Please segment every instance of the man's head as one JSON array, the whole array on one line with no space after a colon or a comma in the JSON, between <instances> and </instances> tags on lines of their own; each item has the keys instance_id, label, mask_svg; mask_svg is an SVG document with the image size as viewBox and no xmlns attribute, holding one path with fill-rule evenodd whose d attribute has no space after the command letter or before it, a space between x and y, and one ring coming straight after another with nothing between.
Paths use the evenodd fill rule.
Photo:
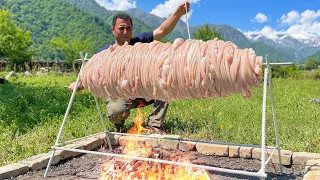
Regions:
<instances>
[{"instance_id":1,"label":"man's head","mask_svg":"<svg viewBox=\"0 0 320 180\"><path fill-rule=\"evenodd\" d=\"M112 32L116 39L116 43L119 45L123 45L126 41L129 43L132 36L132 20L130 16L124 13L118 13L120 14L116 14L113 18Z\"/></svg>"}]
</instances>

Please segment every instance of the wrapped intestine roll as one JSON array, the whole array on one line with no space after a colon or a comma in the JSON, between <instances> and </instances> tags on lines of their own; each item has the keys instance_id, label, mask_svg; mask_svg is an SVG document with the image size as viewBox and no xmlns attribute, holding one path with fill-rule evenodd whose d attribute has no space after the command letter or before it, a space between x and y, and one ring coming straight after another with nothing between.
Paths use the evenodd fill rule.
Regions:
<instances>
[{"instance_id":1,"label":"wrapped intestine roll","mask_svg":"<svg viewBox=\"0 0 320 180\"><path fill-rule=\"evenodd\" d=\"M262 57L255 54L254 50L250 49L238 49L236 45L229 41L225 42L217 39L211 40L204 42L200 40L189 40L177 39L172 43L163 43L156 41L149 43L137 43L133 46L126 44L122 46L112 45L108 49L94 55L84 67L80 75L84 87L93 94L101 98L128 99L144 98L148 100L154 99L168 101L184 99L196 99L209 98L215 96L219 97L234 93L240 93L247 98L252 96L252 87L258 86L262 75Z\"/></svg>"}]
</instances>

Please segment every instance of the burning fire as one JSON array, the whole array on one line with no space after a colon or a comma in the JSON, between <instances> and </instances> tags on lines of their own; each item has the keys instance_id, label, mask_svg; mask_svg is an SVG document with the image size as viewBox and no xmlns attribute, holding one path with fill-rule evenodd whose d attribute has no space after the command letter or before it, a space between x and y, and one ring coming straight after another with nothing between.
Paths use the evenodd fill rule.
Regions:
<instances>
[{"instance_id":1,"label":"burning fire","mask_svg":"<svg viewBox=\"0 0 320 180\"><path fill-rule=\"evenodd\" d=\"M207 172L203 169L197 169L189 167L153 162L144 161L128 159L113 158L113 159L108 161L103 165L100 180L107 180L111 179L118 180L170 180L174 179L189 180L204 180L211 179ZM142 147L135 142L134 140L130 140L128 144L124 148L122 152L123 155L143 157L146 158L160 159L177 162L190 163L186 158L181 156L187 156L184 154L171 153L166 150L144 145L144 147ZM130 134L142 134L145 129L142 125L144 121L143 115L140 109L138 109L137 115L134 121L134 126L127 132Z\"/></svg>"}]
</instances>

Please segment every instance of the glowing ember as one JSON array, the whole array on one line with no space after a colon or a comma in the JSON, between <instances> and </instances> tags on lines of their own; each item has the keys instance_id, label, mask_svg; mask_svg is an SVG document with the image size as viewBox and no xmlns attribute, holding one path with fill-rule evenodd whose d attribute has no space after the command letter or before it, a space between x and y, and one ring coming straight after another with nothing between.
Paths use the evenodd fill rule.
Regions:
<instances>
[{"instance_id":1,"label":"glowing ember","mask_svg":"<svg viewBox=\"0 0 320 180\"><path fill-rule=\"evenodd\" d=\"M204 180L211 179L207 173L204 169L197 169L189 167L173 165L169 164L163 164L155 162L142 161L138 160L126 159L112 158L103 165L100 180L106 180L110 179L119 180L169 180L175 179L190 180ZM121 154L131 156L135 156L147 158L158 159L176 162L187 163L191 163L186 159L186 154L181 153L174 153L163 149L155 148L148 146L141 147L134 140L130 140L128 144L122 150ZM146 129L142 126L144 118L141 111L138 108L137 116L134 120L134 126L127 133L134 134L141 134Z\"/></svg>"}]
</instances>

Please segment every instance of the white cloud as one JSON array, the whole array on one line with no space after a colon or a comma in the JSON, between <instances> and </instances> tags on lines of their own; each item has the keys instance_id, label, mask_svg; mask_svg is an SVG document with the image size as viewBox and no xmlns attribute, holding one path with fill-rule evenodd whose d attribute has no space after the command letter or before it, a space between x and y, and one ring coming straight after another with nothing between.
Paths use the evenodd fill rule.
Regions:
<instances>
[{"instance_id":1,"label":"white cloud","mask_svg":"<svg viewBox=\"0 0 320 180\"><path fill-rule=\"evenodd\" d=\"M95 0L98 4L108 10L120 10L124 11L129 9L136 8L136 1L130 0L99 0Z\"/></svg>"},{"instance_id":2,"label":"white cloud","mask_svg":"<svg viewBox=\"0 0 320 180\"><path fill-rule=\"evenodd\" d=\"M313 36L315 35L320 36L320 21L319 23L320 15L320 10L316 11L312 10L305 10L304 12L300 13L298 11L292 10L286 14L283 14L277 22L279 23L277 26L278 28L273 28L269 26L266 26L259 30L245 32L243 33L250 34L262 34L269 37L270 38L275 37L273 36L277 34L281 34L285 33L293 35L298 34L302 35ZM278 27L285 28L280 30L279 30Z\"/></svg>"},{"instance_id":3,"label":"white cloud","mask_svg":"<svg viewBox=\"0 0 320 180\"><path fill-rule=\"evenodd\" d=\"M282 15L280 19L282 24L290 24L288 25L295 23L299 20L300 16L298 12L294 10L293 10L288 13L286 14L288 15L284 14Z\"/></svg>"},{"instance_id":4,"label":"white cloud","mask_svg":"<svg viewBox=\"0 0 320 180\"><path fill-rule=\"evenodd\" d=\"M320 10L317 11L317 12L309 10L307 10L302 13L301 14L301 19L298 21L302 24L309 24L313 23L318 19L316 18L320 17Z\"/></svg>"},{"instance_id":5,"label":"white cloud","mask_svg":"<svg viewBox=\"0 0 320 180\"><path fill-rule=\"evenodd\" d=\"M254 20L260 23L264 23L264 22L268 21L268 17L262 13L259 12L255 17Z\"/></svg>"},{"instance_id":6,"label":"white cloud","mask_svg":"<svg viewBox=\"0 0 320 180\"><path fill-rule=\"evenodd\" d=\"M150 14L154 14L155 15L162 18L166 18L170 16L182 2L186 1L184 0L168 0L162 4L158 4L156 7L151 10ZM191 4L199 2L201 0L189 0L190 5ZM193 11L191 9L188 13L188 20L191 16ZM183 16L182 15L181 20L185 22L187 17ZM192 9L192 6L191 7Z\"/></svg>"}]
</instances>

